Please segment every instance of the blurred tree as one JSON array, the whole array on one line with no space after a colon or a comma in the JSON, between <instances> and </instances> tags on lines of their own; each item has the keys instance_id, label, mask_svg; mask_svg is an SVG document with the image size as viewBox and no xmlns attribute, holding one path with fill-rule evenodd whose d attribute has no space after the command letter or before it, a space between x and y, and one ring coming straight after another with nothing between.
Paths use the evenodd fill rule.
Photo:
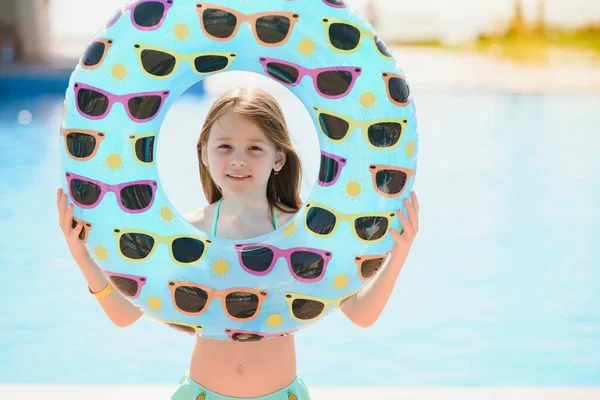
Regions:
<instances>
[{"instance_id":1,"label":"blurred tree","mask_svg":"<svg viewBox=\"0 0 600 400\"><path fill-rule=\"evenodd\" d=\"M527 31L527 27L525 22L521 0L514 0L514 13L509 25L506 35L507 38L512 38L516 39L524 37Z\"/></svg>"},{"instance_id":2,"label":"blurred tree","mask_svg":"<svg viewBox=\"0 0 600 400\"><path fill-rule=\"evenodd\" d=\"M535 33L541 36L545 36L546 31L545 12L545 0L537 0L537 19L535 29Z\"/></svg>"}]
</instances>

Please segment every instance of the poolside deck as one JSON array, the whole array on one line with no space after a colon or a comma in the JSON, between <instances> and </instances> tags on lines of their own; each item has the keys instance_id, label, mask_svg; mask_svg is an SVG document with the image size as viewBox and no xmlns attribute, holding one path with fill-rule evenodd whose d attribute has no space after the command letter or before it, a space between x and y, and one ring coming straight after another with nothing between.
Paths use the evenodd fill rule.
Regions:
<instances>
[{"instance_id":1,"label":"poolside deck","mask_svg":"<svg viewBox=\"0 0 600 400\"><path fill-rule=\"evenodd\" d=\"M333 388L316 387L310 388L312 400L437 400L441 399L448 400L595 400L600 399L600 387L567 387L553 388L519 387L510 388L506 387L473 388L469 387L435 388L420 388L355 387ZM30 399L59 400L76 400L84 399L88 400L123 399L164 400L169 398L177 385L164 385L131 386L119 385L30 385L4 384L0 387L0 400L26 400Z\"/></svg>"}]
</instances>

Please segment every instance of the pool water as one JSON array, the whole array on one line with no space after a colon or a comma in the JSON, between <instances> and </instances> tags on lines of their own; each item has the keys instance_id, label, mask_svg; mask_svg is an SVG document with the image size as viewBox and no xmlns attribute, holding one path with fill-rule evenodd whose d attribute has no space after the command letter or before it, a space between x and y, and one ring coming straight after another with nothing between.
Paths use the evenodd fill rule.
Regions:
<instances>
[{"instance_id":1,"label":"pool water","mask_svg":"<svg viewBox=\"0 0 600 400\"><path fill-rule=\"evenodd\" d=\"M600 157L600 96L470 94L416 93L420 139L419 170L415 188L421 203L420 231L388 304L377 323L367 330L355 326L339 312L297 335L298 371L309 386L429 386L600 385ZM126 329L114 327L88 292L85 281L69 253L57 223L55 195L59 181L58 134L62 111L62 95L34 95L15 98L0 97L0 173L2 185L0 204L0 382L105 384L176 384L188 365L193 339L144 318ZM204 202L192 155L177 169L179 142L159 143L159 156L164 169L160 171L167 193L182 212ZM187 136L192 146L212 97L187 97L179 99L164 124L185 120ZM315 132L308 117L291 117L295 132ZM316 154L315 139L301 144L306 157ZM308 159L307 186L316 179L316 167Z\"/></svg>"}]
</instances>

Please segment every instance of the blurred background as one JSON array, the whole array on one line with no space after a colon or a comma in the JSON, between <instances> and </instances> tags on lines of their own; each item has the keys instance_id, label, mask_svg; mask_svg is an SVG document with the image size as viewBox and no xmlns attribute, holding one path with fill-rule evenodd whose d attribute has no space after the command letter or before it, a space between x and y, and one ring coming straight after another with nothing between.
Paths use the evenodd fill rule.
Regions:
<instances>
[{"instance_id":1,"label":"blurred background","mask_svg":"<svg viewBox=\"0 0 600 400\"><path fill-rule=\"evenodd\" d=\"M298 334L298 372L310 386L600 386L600 106L600 1L582 0L348 0L349 4L373 24L408 78L416 101L419 124L419 168L415 188L421 204L420 232L380 321L368 329L358 328L337 314ZM57 223L54 193L59 184L58 130L61 124L64 94L70 74L94 33L123 5L123 0L0 0L0 238L0 383L133 384L175 384L187 368L193 340L144 318L126 330L114 327L88 292L82 275L70 256ZM192 150L206 112L215 97L248 77L231 73L208 78L202 87L181 97L168 113L162 128L179 132L178 139L159 143L160 174L171 200L181 213L206 204L197 177L195 154L180 155L180 144L187 140ZM287 90L269 80L253 76L281 102L307 169L303 189L306 196L318 172L310 163L318 148L317 137L300 134L315 129L302 103Z\"/></svg>"}]
</instances>

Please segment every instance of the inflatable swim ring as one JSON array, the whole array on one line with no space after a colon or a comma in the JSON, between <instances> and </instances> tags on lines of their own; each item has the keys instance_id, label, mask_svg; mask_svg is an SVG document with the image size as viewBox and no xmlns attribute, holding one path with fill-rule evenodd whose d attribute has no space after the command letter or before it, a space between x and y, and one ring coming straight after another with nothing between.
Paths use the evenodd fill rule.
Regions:
<instances>
[{"instance_id":1,"label":"inflatable swim ring","mask_svg":"<svg viewBox=\"0 0 600 400\"><path fill-rule=\"evenodd\" d=\"M416 172L417 136L414 104L404 75L372 27L342 0L296 1L284 0L244 1L140 0L128 3L96 34L72 75L66 94L64 118L60 137L64 187L75 204L75 217L86 222L84 233L88 250L115 287L149 316L191 334L223 340L259 340L284 335L305 328L336 309L375 275L394 242L389 229L402 229L395 213L411 190ZM161 124L172 103L189 87L208 76L233 69L254 72L275 80L299 98L312 116L319 139L321 154L320 176L301 210L287 223L272 233L246 240L215 238L186 222L169 201L158 178L155 155Z\"/></svg>"}]
</instances>

